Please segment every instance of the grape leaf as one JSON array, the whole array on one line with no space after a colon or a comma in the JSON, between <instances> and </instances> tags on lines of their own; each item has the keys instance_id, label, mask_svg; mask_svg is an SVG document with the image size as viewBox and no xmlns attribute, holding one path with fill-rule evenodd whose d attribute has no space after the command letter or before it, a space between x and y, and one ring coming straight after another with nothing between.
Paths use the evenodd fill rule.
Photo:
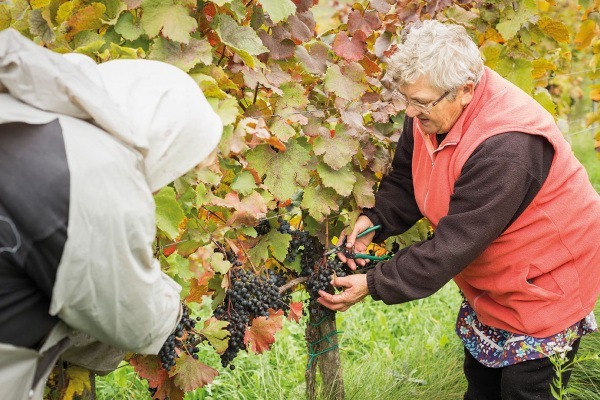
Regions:
<instances>
[{"instance_id":1,"label":"grape leaf","mask_svg":"<svg viewBox=\"0 0 600 400\"><path fill-rule=\"evenodd\" d=\"M328 46L321 42L317 42L306 46L297 46L295 55L300 61L305 70L310 73L320 75L325 73L327 69L327 62L329 58L329 50Z\"/></svg>"},{"instance_id":2,"label":"grape leaf","mask_svg":"<svg viewBox=\"0 0 600 400\"><path fill-rule=\"evenodd\" d=\"M361 31L358 31L356 36L350 37L348 36L345 31L340 31L336 36L333 42L333 51L339 56L349 61L357 61L363 58L367 50L364 38L364 34L360 35Z\"/></svg>"},{"instance_id":3,"label":"grape leaf","mask_svg":"<svg viewBox=\"0 0 600 400\"><path fill-rule=\"evenodd\" d=\"M165 185L158 193L154 195L156 206L156 225L171 239L176 239L179 235L179 227L185 217L185 215L179 203L177 202L175 190L171 187Z\"/></svg>"},{"instance_id":4,"label":"grape leaf","mask_svg":"<svg viewBox=\"0 0 600 400\"><path fill-rule=\"evenodd\" d=\"M291 39L287 38L282 39L278 39L264 31L265 30L260 30L258 34L263 44L268 48L269 52L269 57L274 60L281 60L289 58L293 56L295 49L295 43Z\"/></svg>"},{"instance_id":5,"label":"grape leaf","mask_svg":"<svg viewBox=\"0 0 600 400\"><path fill-rule=\"evenodd\" d=\"M209 264L216 273L222 274L226 274L231 267L231 263L225 259L225 255L219 252L215 252L215 253L210 255L209 260Z\"/></svg>"},{"instance_id":6,"label":"grape leaf","mask_svg":"<svg viewBox=\"0 0 600 400\"><path fill-rule=\"evenodd\" d=\"M147 35L151 38L158 36L159 34L174 41L187 44L191 38L190 34L195 31L198 27L197 21L189 15L187 10L182 6L178 4L174 4L172 0L142 0L142 13L141 22Z\"/></svg>"},{"instance_id":7,"label":"grape leaf","mask_svg":"<svg viewBox=\"0 0 600 400\"><path fill-rule=\"evenodd\" d=\"M271 20L275 23L283 21L289 16L296 12L296 7L291 0L259 0L260 4L262 5L265 12L269 15Z\"/></svg>"},{"instance_id":8,"label":"grape leaf","mask_svg":"<svg viewBox=\"0 0 600 400\"><path fill-rule=\"evenodd\" d=\"M228 98L223 100L212 99L208 99L209 103L212 107L214 111L218 114L221 120L223 125L233 124L236 120L240 110L236 98Z\"/></svg>"},{"instance_id":9,"label":"grape leaf","mask_svg":"<svg viewBox=\"0 0 600 400\"><path fill-rule=\"evenodd\" d=\"M139 38L143 33L144 35L144 31L139 22L134 24L133 14L129 12L123 12L120 16L115 26L115 31L121 35L124 39L129 40L135 40Z\"/></svg>"},{"instance_id":10,"label":"grape leaf","mask_svg":"<svg viewBox=\"0 0 600 400\"><path fill-rule=\"evenodd\" d=\"M136 372L142 379L146 379L150 388L156 388L156 392L153 396L154 399L163 400L167 398L170 400L183 400L185 395L183 391L174 384L173 380L169 379L169 375L167 371L161 367L159 357L157 356L141 355L137 355L128 360Z\"/></svg>"},{"instance_id":11,"label":"grape leaf","mask_svg":"<svg viewBox=\"0 0 600 400\"><path fill-rule=\"evenodd\" d=\"M286 25L288 27L293 39L298 43L309 41L313 37L314 33L314 25L307 21L301 20L298 16L294 15L290 15L287 20ZM307 13L311 16L312 16L312 13Z\"/></svg>"},{"instance_id":12,"label":"grape leaf","mask_svg":"<svg viewBox=\"0 0 600 400\"><path fill-rule=\"evenodd\" d=\"M287 144L287 148L285 152L275 152L269 146L265 145L258 146L247 153L247 159L250 163L249 168L254 168L260 176L265 176L264 182L268 190L277 198L281 201L284 201L291 198L298 189L296 182L296 177L301 173L300 169L310 161L310 154L309 149L298 140L290 140Z\"/></svg>"},{"instance_id":13,"label":"grape leaf","mask_svg":"<svg viewBox=\"0 0 600 400\"><path fill-rule=\"evenodd\" d=\"M199 63L206 65L212 64L212 48L207 40L199 40L192 37L188 44L183 44L159 37L154 40L152 47L152 51L149 58L166 62L176 66L187 72Z\"/></svg>"},{"instance_id":14,"label":"grape leaf","mask_svg":"<svg viewBox=\"0 0 600 400\"><path fill-rule=\"evenodd\" d=\"M538 25L543 32L547 35L551 37L560 43L565 43L569 42L570 38L570 34L568 28L561 22L557 20L554 20L548 17L543 17L538 21Z\"/></svg>"},{"instance_id":15,"label":"grape leaf","mask_svg":"<svg viewBox=\"0 0 600 400\"><path fill-rule=\"evenodd\" d=\"M372 180L366 178L361 174L356 174L356 182L353 189L352 193L356 202L358 207L363 208L369 208L374 207L375 203L374 184Z\"/></svg>"},{"instance_id":16,"label":"grape leaf","mask_svg":"<svg viewBox=\"0 0 600 400\"><path fill-rule=\"evenodd\" d=\"M31 31L34 35L38 35L45 42L50 43L55 42L56 36L53 30L51 21L50 12L48 8L42 10L36 9L32 10L30 14L29 21Z\"/></svg>"},{"instance_id":17,"label":"grape leaf","mask_svg":"<svg viewBox=\"0 0 600 400\"><path fill-rule=\"evenodd\" d=\"M346 132L343 125L339 124L336 128L335 133L333 137L325 136L320 136L315 139L313 151L318 155L323 155L323 159L325 163L334 169L338 170L349 163L357 152L359 148L359 141Z\"/></svg>"},{"instance_id":18,"label":"grape leaf","mask_svg":"<svg viewBox=\"0 0 600 400\"><path fill-rule=\"evenodd\" d=\"M325 88L328 92L332 92L344 99L349 100L353 100L361 96L367 88L367 85L364 83L366 79L362 66L356 63L352 63L342 70L337 64L330 65L327 70L325 78Z\"/></svg>"},{"instance_id":19,"label":"grape leaf","mask_svg":"<svg viewBox=\"0 0 600 400\"><path fill-rule=\"evenodd\" d=\"M221 321L215 318L210 318L204 322L204 327L198 332L206 337L218 354L222 354L226 350L228 346L228 341L230 334L226 329L230 322L225 321Z\"/></svg>"},{"instance_id":20,"label":"grape leaf","mask_svg":"<svg viewBox=\"0 0 600 400\"><path fill-rule=\"evenodd\" d=\"M243 195L247 195L251 193L258 188L255 182L254 177L249 171L243 171L236 176L231 186L234 190Z\"/></svg>"},{"instance_id":21,"label":"grape leaf","mask_svg":"<svg viewBox=\"0 0 600 400\"><path fill-rule=\"evenodd\" d=\"M183 281L187 281L196 276L189 268L189 260L183 257L177 253L173 253L165 258L168 265L166 272L172 277L180 277Z\"/></svg>"},{"instance_id":22,"label":"grape leaf","mask_svg":"<svg viewBox=\"0 0 600 400\"><path fill-rule=\"evenodd\" d=\"M301 302L291 302L290 305L290 309L288 315L288 320L292 321L299 322L302 315L303 307L303 303Z\"/></svg>"},{"instance_id":23,"label":"grape leaf","mask_svg":"<svg viewBox=\"0 0 600 400\"><path fill-rule=\"evenodd\" d=\"M186 353L182 353L176 361L176 365L169 375L174 378L174 383L186 392L194 391L194 390L205 386L213 381L215 377L219 375L217 370L195 359Z\"/></svg>"},{"instance_id":24,"label":"grape leaf","mask_svg":"<svg viewBox=\"0 0 600 400\"><path fill-rule=\"evenodd\" d=\"M10 12L10 11L7 4L0 4L0 30L2 30L6 29L10 26L12 19Z\"/></svg>"},{"instance_id":25,"label":"grape leaf","mask_svg":"<svg viewBox=\"0 0 600 400\"><path fill-rule=\"evenodd\" d=\"M574 42L578 50L582 50L590 45L592 40L595 36L595 31L596 23L593 19L588 19L583 21L575 37Z\"/></svg>"},{"instance_id":26,"label":"grape leaf","mask_svg":"<svg viewBox=\"0 0 600 400\"><path fill-rule=\"evenodd\" d=\"M269 318L263 317L254 318L251 325L246 331L244 338L244 342L255 354L260 354L269 349L275 341L274 334L283 328L283 310L274 311L270 308L269 313Z\"/></svg>"},{"instance_id":27,"label":"grape leaf","mask_svg":"<svg viewBox=\"0 0 600 400\"><path fill-rule=\"evenodd\" d=\"M82 395L87 391L91 391L90 374L90 370L77 366L70 366L66 371L67 380L68 384L64 389L64 394L61 398L65 400L73 400L75 396Z\"/></svg>"},{"instance_id":28,"label":"grape leaf","mask_svg":"<svg viewBox=\"0 0 600 400\"><path fill-rule=\"evenodd\" d=\"M277 103L278 107L291 107L303 109L310 103L306 95L306 90L303 86L298 83L294 82L287 82L280 87L283 92L283 96L281 98Z\"/></svg>"},{"instance_id":29,"label":"grape leaf","mask_svg":"<svg viewBox=\"0 0 600 400\"><path fill-rule=\"evenodd\" d=\"M347 165L337 170L332 169L330 166L320 163L317 168L317 171L322 181L324 186L332 188L339 194L343 196L349 196L352 192L356 179L354 174Z\"/></svg>"},{"instance_id":30,"label":"grape leaf","mask_svg":"<svg viewBox=\"0 0 600 400\"><path fill-rule=\"evenodd\" d=\"M235 210L227 222L228 226L234 226L253 225L258 220L260 215L265 215L267 211L267 207L265 199L257 192L254 192L240 200L239 195L235 192L230 192L222 199L215 197L213 201L213 204L230 208Z\"/></svg>"},{"instance_id":31,"label":"grape leaf","mask_svg":"<svg viewBox=\"0 0 600 400\"><path fill-rule=\"evenodd\" d=\"M340 199L332 189L319 187L310 186L305 188L301 205L302 207L308 210L310 216L319 222L323 222L330 213L339 209L338 200Z\"/></svg>"},{"instance_id":32,"label":"grape leaf","mask_svg":"<svg viewBox=\"0 0 600 400\"><path fill-rule=\"evenodd\" d=\"M283 263L287 255L288 248L291 238L291 234L286 234L273 230L268 233L268 244L272 254L274 258Z\"/></svg>"},{"instance_id":33,"label":"grape leaf","mask_svg":"<svg viewBox=\"0 0 600 400\"><path fill-rule=\"evenodd\" d=\"M220 38L223 43L233 49L244 61L250 68L254 67L255 61L252 56L267 52L268 50L262 43L256 32L250 27L238 25L233 18L225 14L216 14L212 21L211 25Z\"/></svg>"},{"instance_id":34,"label":"grape leaf","mask_svg":"<svg viewBox=\"0 0 600 400\"><path fill-rule=\"evenodd\" d=\"M531 61L524 59L515 59L503 58L497 61L496 68L497 72L518 86L527 93L531 93L533 89L534 85L532 77L532 73L533 67Z\"/></svg>"},{"instance_id":35,"label":"grape leaf","mask_svg":"<svg viewBox=\"0 0 600 400\"><path fill-rule=\"evenodd\" d=\"M364 14L357 10L353 10L348 17L348 34L354 35L358 32L362 32L365 38L369 36L377 29L381 26L381 21L376 11L371 10L364 13Z\"/></svg>"},{"instance_id":36,"label":"grape leaf","mask_svg":"<svg viewBox=\"0 0 600 400\"><path fill-rule=\"evenodd\" d=\"M102 22L101 18L106 10L105 4L95 2L87 6L83 7L70 17L66 25L68 33L64 36L70 41L76 34L86 30L98 29L102 27Z\"/></svg>"},{"instance_id":37,"label":"grape leaf","mask_svg":"<svg viewBox=\"0 0 600 400\"><path fill-rule=\"evenodd\" d=\"M534 0L525 0L514 4L518 4L518 10L514 12L506 19L496 25L496 30L501 34L504 39L508 40L512 39L526 22L536 15L537 11L537 7Z\"/></svg>"},{"instance_id":38,"label":"grape leaf","mask_svg":"<svg viewBox=\"0 0 600 400\"><path fill-rule=\"evenodd\" d=\"M206 268L205 272L198 278L193 278L190 282L190 289L188 294L185 299L186 302L192 302L203 303L203 297L212 293L208 286L208 283L215 274L213 268Z\"/></svg>"}]
</instances>

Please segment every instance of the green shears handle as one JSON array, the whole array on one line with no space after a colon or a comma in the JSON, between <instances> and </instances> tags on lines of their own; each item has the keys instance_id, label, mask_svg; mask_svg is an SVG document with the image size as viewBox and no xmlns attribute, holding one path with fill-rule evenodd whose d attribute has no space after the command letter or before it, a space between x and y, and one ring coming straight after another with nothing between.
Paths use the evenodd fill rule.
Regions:
<instances>
[{"instance_id":1,"label":"green shears handle","mask_svg":"<svg viewBox=\"0 0 600 400\"><path fill-rule=\"evenodd\" d=\"M373 226L368 228L362 232L357 235L357 238L359 238L367 234L380 228L381 228L381 225L375 225Z\"/></svg>"},{"instance_id":2,"label":"green shears handle","mask_svg":"<svg viewBox=\"0 0 600 400\"><path fill-rule=\"evenodd\" d=\"M335 253L340 252L344 253L348 257L356 259L363 259L375 261L379 261L386 260L392 257L388 255L382 256L377 256L369 254L355 253L350 254L344 246L345 240L344 241L327 252L326 255L330 255ZM369 233L381 228L381 225L375 225L368 228L357 235L357 239L358 238L362 237Z\"/></svg>"},{"instance_id":3,"label":"green shears handle","mask_svg":"<svg viewBox=\"0 0 600 400\"><path fill-rule=\"evenodd\" d=\"M380 261L387 260L391 258L391 256L387 255L382 256L378 256L367 254L358 253L358 254L355 253L352 258L357 259L365 259L375 261Z\"/></svg>"}]
</instances>

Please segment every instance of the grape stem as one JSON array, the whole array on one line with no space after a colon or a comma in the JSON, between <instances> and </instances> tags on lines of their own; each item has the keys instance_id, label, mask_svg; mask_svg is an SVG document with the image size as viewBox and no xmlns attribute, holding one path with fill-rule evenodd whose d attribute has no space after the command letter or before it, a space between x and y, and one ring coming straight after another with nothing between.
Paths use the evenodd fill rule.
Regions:
<instances>
[{"instance_id":1,"label":"grape stem","mask_svg":"<svg viewBox=\"0 0 600 400\"><path fill-rule=\"evenodd\" d=\"M303 283L307 281L308 277L304 276L302 276L291 280L279 288L279 293L281 294L290 289L298 284Z\"/></svg>"}]
</instances>

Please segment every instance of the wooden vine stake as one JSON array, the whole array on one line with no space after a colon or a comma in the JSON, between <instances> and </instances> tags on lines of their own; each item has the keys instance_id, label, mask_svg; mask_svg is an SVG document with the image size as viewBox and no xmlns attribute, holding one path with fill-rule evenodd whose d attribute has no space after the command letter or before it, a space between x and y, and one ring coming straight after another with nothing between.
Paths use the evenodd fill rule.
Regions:
<instances>
[{"instance_id":1,"label":"wooden vine stake","mask_svg":"<svg viewBox=\"0 0 600 400\"><path fill-rule=\"evenodd\" d=\"M340 400L345 399L342 370L338 345L338 338L337 334L335 314L320 320L311 313L305 332L308 354L307 369L305 373L307 399L312 400L317 400L317 365L322 379L321 397L328 400Z\"/></svg>"}]
</instances>

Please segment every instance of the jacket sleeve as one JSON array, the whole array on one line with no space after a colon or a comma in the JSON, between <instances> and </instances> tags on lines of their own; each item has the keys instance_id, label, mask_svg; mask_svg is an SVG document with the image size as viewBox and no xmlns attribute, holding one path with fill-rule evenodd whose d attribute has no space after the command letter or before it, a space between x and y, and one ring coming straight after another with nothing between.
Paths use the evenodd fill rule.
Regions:
<instances>
[{"instance_id":1,"label":"jacket sleeve","mask_svg":"<svg viewBox=\"0 0 600 400\"><path fill-rule=\"evenodd\" d=\"M144 175L140 155L101 130L83 121L71 118L60 118L71 177L69 219L66 242L52 293L51 314L56 315L69 326L116 348L139 353L157 353L167 337L175 328L179 319L180 307L180 286L162 272L158 261L152 255L152 245L155 235L155 204Z\"/></svg>"},{"instance_id":2,"label":"jacket sleeve","mask_svg":"<svg viewBox=\"0 0 600 400\"><path fill-rule=\"evenodd\" d=\"M392 170L382 179L375 198L375 207L370 209L364 209L363 213L376 225L381 225L381 229L376 232L373 242L381 242L389 237L402 233L414 225L417 221L423 217L415 201L412 174L412 156L414 144L412 129L412 119L407 117L404 124L403 131L398 142L392 163Z\"/></svg>"}]
</instances>

